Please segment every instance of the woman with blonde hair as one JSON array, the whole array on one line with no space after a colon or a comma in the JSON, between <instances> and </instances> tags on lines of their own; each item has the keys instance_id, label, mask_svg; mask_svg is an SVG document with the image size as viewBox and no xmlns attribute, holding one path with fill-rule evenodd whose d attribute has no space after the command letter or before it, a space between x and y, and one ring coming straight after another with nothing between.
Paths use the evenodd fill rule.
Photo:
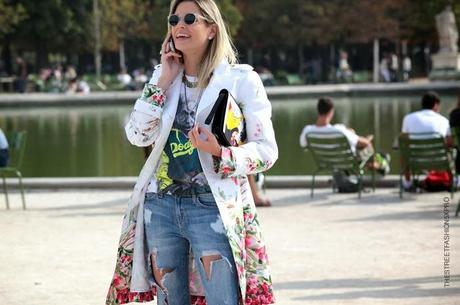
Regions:
<instances>
[{"instance_id":1,"label":"woman with blonde hair","mask_svg":"<svg viewBox=\"0 0 460 305\"><path fill-rule=\"evenodd\" d=\"M127 138L134 146L154 146L140 174L124 216L115 271L107 297L106 305L151 301L156 294L160 305L206 304L210 305L267 304L274 303L271 279L265 247L247 176L269 169L279 156L271 119L271 106L260 78L249 65L236 65L236 53L218 8L213 0L175 0L171 2L168 31L162 47L161 65L157 66L151 79L136 102L126 127ZM223 147L204 122L222 89L228 89L239 105L245 118L247 141L237 146Z\"/></svg>"}]
</instances>

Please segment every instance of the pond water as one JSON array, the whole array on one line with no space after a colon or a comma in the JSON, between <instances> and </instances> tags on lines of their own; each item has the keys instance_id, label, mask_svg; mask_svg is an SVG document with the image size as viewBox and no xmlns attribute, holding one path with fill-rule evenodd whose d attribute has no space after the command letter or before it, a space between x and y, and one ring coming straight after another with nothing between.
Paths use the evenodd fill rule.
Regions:
<instances>
[{"instance_id":1,"label":"pond water","mask_svg":"<svg viewBox=\"0 0 460 305\"><path fill-rule=\"evenodd\" d=\"M123 126L132 106L126 105L109 106L59 107L0 109L0 126L4 131L13 130L26 130L28 134L23 169L24 177L124 176L137 176L143 164L143 149L131 145L125 138ZM407 96L393 97L356 97L334 98L336 111L333 122L346 124L361 135L373 134L375 147L380 150L390 153L392 157L392 173L397 174L399 170L399 155L397 151L392 150L393 143L400 131L403 115L420 108L420 96ZM303 151L299 146L299 135L304 125L316 122L316 100L311 98L303 99L294 99L272 100L273 112L273 121L280 153L278 161L267 174L274 175L303 175L313 173L314 165L310 154ZM456 96L442 96L441 113L447 115L455 105Z\"/></svg>"}]
</instances>

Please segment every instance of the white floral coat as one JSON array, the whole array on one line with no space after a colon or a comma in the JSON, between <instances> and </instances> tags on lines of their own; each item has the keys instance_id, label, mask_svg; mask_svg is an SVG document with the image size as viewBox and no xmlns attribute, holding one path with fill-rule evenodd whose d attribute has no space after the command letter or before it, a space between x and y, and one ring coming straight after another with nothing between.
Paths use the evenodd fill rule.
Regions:
<instances>
[{"instance_id":1,"label":"white floral coat","mask_svg":"<svg viewBox=\"0 0 460 305\"><path fill-rule=\"evenodd\" d=\"M278 151L271 119L271 106L260 78L250 65L231 65L223 61L215 70L208 86L204 91L197 110L196 122L208 128L204 123L221 89L226 88L237 100L245 116L248 141L239 147L223 148L221 159L204 152L198 151L201 164L217 204L233 254L238 273L240 292L240 304L249 305L269 304L274 303L271 278L265 248L251 191L246 176L269 169L278 158ZM129 141L136 146L144 146L153 145L153 149L140 173L124 215L115 271L106 300L107 305L152 301L157 290L148 283L153 274L148 267L148 250L144 239L143 208L145 192L161 161L160 157L173 124L179 98L182 75L181 71L167 92L164 107L156 106L141 98L137 100L125 129ZM194 264L190 264L190 278L191 304L206 304L199 276ZM149 83L156 84L161 73L161 65L158 65ZM154 121L157 126L148 132L141 132L149 126L148 121Z\"/></svg>"}]
</instances>

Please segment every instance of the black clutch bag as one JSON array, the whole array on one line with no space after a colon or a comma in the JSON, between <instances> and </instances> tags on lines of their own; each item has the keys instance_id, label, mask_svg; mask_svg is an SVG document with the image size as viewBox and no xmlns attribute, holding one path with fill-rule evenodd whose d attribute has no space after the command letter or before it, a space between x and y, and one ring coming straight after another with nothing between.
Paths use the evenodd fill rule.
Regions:
<instances>
[{"instance_id":1,"label":"black clutch bag","mask_svg":"<svg viewBox=\"0 0 460 305\"><path fill-rule=\"evenodd\" d=\"M205 124L209 125L212 120L211 129L212 133L215 135L219 143L220 144L226 147L233 146L238 146L242 144L246 141L246 133L244 116L241 110L232 95L228 91L227 89L222 89L211 111L205 121Z\"/></svg>"}]
</instances>

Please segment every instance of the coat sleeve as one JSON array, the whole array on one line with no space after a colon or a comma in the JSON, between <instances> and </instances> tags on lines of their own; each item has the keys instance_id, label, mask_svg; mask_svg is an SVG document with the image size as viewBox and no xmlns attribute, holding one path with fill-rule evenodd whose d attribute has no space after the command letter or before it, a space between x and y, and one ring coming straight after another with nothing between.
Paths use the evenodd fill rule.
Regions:
<instances>
[{"instance_id":1,"label":"coat sleeve","mask_svg":"<svg viewBox=\"0 0 460 305\"><path fill-rule=\"evenodd\" d=\"M133 109L130 114L129 120L125 127L125 131L127 138L131 144L142 147L152 145L156 140L160 133L161 125L161 117L163 110L163 103L159 103L153 99L152 93L158 98L165 99L164 93L156 86L161 72L159 68L154 71L148 84L146 84L140 97L136 101Z\"/></svg>"},{"instance_id":2,"label":"coat sleeve","mask_svg":"<svg viewBox=\"0 0 460 305\"><path fill-rule=\"evenodd\" d=\"M237 95L237 99L242 109L243 114L245 118L247 137L247 142L241 146L235 147L222 147L221 158L214 158L214 165L215 171L223 177L227 177L253 174L268 170L278 158L278 149L271 119L272 109L262 82L258 74L254 71L245 71L246 75L240 80L240 84Z\"/></svg>"}]
</instances>

